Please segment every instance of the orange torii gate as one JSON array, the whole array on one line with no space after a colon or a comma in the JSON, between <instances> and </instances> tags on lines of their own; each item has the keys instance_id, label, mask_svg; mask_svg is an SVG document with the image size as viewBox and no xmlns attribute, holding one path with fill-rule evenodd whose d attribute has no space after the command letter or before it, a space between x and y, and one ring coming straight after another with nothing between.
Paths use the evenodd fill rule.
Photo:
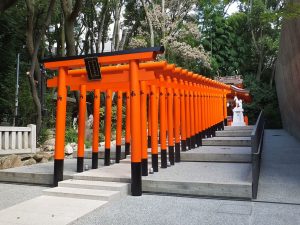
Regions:
<instances>
[{"instance_id":1,"label":"orange torii gate","mask_svg":"<svg viewBox=\"0 0 300 225\"><path fill-rule=\"evenodd\" d=\"M223 84L163 62L157 62L139 63L145 61L153 61L157 54L163 53L163 47L158 48L138 49L108 53L50 59L44 60L45 68L59 71L58 76L48 81L48 87L58 87L56 131L55 161L54 166L54 185L61 181L63 176L64 144L66 108L66 86L70 87L70 90L80 90L79 114L77 172L83 172L84 148L85 108L87 91L94 91L94 112L92 156L92 168L98 168L98 145L99 123L100 91L106 92L105 143L105 166L110 164L111 120L112 91L117 93L116 156L116 162L120 162L121 148L122 120L122 94L126 92L126 119L125 154L128 155L131 144L131 185L132 195L141 195L141 175L148 176L148 150L147 145L151 146L152 166L154 172L158 172L158 129L160 137L161 167L167 168L167 142L170 165L180 162L180 152L189 149L201 146L201 138L213 135L215 130L223 128L223 122L226 117L226 95L229 91L229 86ZM121 63L126 65L110 66Z\"/></svg>"}]
</instances>

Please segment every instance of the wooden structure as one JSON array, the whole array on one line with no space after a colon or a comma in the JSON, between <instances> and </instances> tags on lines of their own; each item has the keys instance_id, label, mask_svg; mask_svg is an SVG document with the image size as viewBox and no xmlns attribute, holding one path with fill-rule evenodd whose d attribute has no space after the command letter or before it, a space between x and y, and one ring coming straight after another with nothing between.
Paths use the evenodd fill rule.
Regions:
<instances>
[{"instance_id":1,"label":"wooden structure","mask_svg":"<svg viewBox=\"0 0 300 225\"><path fill-rule=\"evenodd\" d=\"M87 92L94 92L94 99L93 148L92 168L98 168L98 148L100 93L106 92L105 129L105 166L110 166L111 122L112 92L117 93L116 156L116 164L121 160L122 112L122 94L126 92L126 114L125 155L131 154L131 195L138 196L142 194L142 176L148 176L148 147L151 147L152 167L155 173L159 171L158 158L159 151L158 144L158 136L160 142L161 168L167 168L167 152L171 166L180 161L180 152L200 146L202 138L214 135L215 131L224 127L224 121L227 117L226 102L226 95L231 92L229 86L175 66L164 61L154 62L156 56L164 51L164 47L154 47L82 56L56 58L43 60L45 68L51 70L58 70L58 76L48 80L48 87L57 88L56 136L54 174L54 186L63 179L64 149L65 134L67 89L80 91L78 135L78 146L77 171L82 173L84 158L85 106Z\"/></svg>"}]
</instances>

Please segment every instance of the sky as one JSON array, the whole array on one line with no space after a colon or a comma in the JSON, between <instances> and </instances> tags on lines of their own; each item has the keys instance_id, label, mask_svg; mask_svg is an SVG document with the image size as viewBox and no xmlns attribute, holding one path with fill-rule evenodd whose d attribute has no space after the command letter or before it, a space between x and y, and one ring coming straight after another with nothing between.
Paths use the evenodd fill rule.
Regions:
<instances>
[{"instance_id":1,"label":"sky","mask_svg":"<svg viewBox=\"0 0 300 225\"><path fill-rule=\"evenodd\" d=\"M237 2L235 2L232 4L231 5L228 9L227 13L229 14L227 15L232 15L234 13L238 11L238 4L240 3Z\"/></svg>"}]
</instances>

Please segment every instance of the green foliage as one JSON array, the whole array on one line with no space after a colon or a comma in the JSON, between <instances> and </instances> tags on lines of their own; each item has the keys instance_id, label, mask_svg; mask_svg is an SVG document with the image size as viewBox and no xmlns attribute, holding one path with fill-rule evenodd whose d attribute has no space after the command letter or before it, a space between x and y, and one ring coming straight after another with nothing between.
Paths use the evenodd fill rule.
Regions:
<instances>
[{"instance_id":1,"label":"green foliage","mask_svg":"<svg viewBox=\"0 0 300 225\"><path fill-rule=\"evenodd\" d=\"M268 85L262 82L256 81L253 76L249 75L244 77L244 83L247 89L249 89L252 97L252 102L248 104L244 104L245 115L248 115L249 121L250 124L254 124L261 110L263 110L265 115L266 121L266 128L270 128L273 129L282 127L280 114L276 91L274 87L272 88Z\"/></svg>"},{"instance_id":2,"label":"green foliage","mask_svg":"<svg viewBox=\"0 0 300 225\"><path fill-rule=\"evenodd\" d=\"M72 128L67 128L66 130L65 139L65 143L70 143L75 142L76 144L78 136L77 131Z\"/></svg>"},{"instance_id":3,"label":"green foliage","mask_svg":"<svg viewBox=\"0 0 300 225\"><path fill-rule=\"evenodd\" d=\"M40 146L41 145L48 139L49 135L49 129L45 128L42 128L40 132L40 134L38 138L38 142Z\"/></svg>"},{"instance_id":4,"label":"green foliage","mask_svg":"<svg viewBox=\"0 0 300 225\"><path fill-rule=\"evenodd\" d=\"M202 36L203 36L201 41L206 51L210 52L212 69L210 72L211 74L224 76L237 74L244 62L245 58L244 56L246 51L245 44L242 38L237 32L241 23L245 21L246 15L242 13L235 15L225 17L224 12L226 6L225 1L213 1L213 4L210 4L210 1L200 1L199 6L199 16L201 21L203 21L202 30Z\"/></svg>"},{"instance_id":5,"label":"green foliage","mask_svg":"<svg viewBox=\"0 0 300 225\"><path fill-rule=\"evenodd\" d=\"M19 88L19 104L18 117L15 124L22 126L34 122L34 109L30 93L30 91L26 74L26 70L28 67L28 58L26 50L24 47L25 43L25 25L26 9L23 3L18 3L13 7L1 14L0 19L0 81L1 79L0 86L1 91L0 102L0 123L5 121L11 124L15 110L16 73L17 59L17 54L20 53L20 65Z\"/></svg>"},{"instance_id":6,"label":"green foliage","mask_svg":"<svg viewBox=\"0 0 300 225\"><path fill-rule=\"evenodd\" d=\"M91 148L92 144L92 141L88 140L86 140L85 143L85 148Z\"/></svg>"}]
</instances>

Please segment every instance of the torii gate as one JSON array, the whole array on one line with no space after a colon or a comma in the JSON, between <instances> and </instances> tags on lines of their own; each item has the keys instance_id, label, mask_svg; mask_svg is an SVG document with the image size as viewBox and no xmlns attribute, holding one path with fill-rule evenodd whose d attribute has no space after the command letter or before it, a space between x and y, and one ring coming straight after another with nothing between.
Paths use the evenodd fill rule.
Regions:
<instances>
[{"instance_id":1,"label":"torii gate","mask_svg":"<svg viewBox=\"0 0 300 225\"><path fill-rule=\"evenodd\" d=\"M96 105L95 110L99 109L99 92L101 89L130 90L130 110L131 122L131 162L132 184L131 189L133 195L141 195L141 153L140 148L141 144L140 135L140 87L139 82L142 78L139 75L139 63L143 61L154 61L157 55L163 53L164 47L155 47L153 48L138 49L106 53L96 54L84 56L76 56L48 59L42 60L46 69L58 70L57 83L58 92L57 97L56 128L55 150L54 171L54 186L63 179L64 155L65 130L66 118L66 108L67 86L70 86L71 90L80 90L80 104L79 117L83 117L85 113L86 90L95 90L96 100ZM83 169L84 126L81 125L85 121L79 120L79 130L78 151L79 157L77 162L78 168ZM100 68L103 75L101 81L99 75L100 75L99 66L114 64L123 64L128 63L129 70L120 77L120 74L114 75L105 75L105 72L116 72L115 68ZM80 70L75 70L74 73L79 75L78 79L68 79L72 73L72 69L86 67L89 72L90 81L86 76L80 76L86 71ZM93 137L95 141L97 138L98 130L95 128ZM94 124L98 124L99 117L94 118ZM127 84L127 88L124 84L124 80ZM122 72L124 68L120 66ZM111 101L111 97L106 101ZM107 155L109 151L105 151ZM49 86L52 84L49 81Z\"/></svg>"},{"instance_id":2,"label":"torii gate","mask_svg":"<svg viewBox=\"0 0 300 225\"><path fill-rule=\"evenodd\" d=\"M120 161L121 147L122 117L122 92L126 92L126 138L125 153L129 155L129 146L131 141L131 187L132 195L142 195L141 175L148 176L147 127L148 118L148 135L150 140L152 159L152 167L156 173L158 169L158 125L160 125L161 167L167 168L167 141L166 132L168 132L168 146L169 158L171 166L180 161L180 151L185 151L202 145L201 138L213 135L214 131L223 127L223 122L227 116L226 107L226 94L230 91L228 86L193 73L165 62L156 62L140 63L146 61L153 61L157 55L163 52L163 47L156 48L146 48L84 56L67 57L44 60L45 68L59 71L58 77L48 80L48 87L58 87L57 104L56 137L54 171L54 186L63 179L64 146L66 107L66 87L69 86L71 90L80 90L77 171L83 172L84 144L86 91L95 91L94 105L93 144L92 165L93 169L98 167L98 145L99 123L100 91L106 91L105 146L105 165L109 166L110 162L111 116L112 92L117 92L117 109L116 162ZM127 65L111 66L102 66L122 63ZM148 115L147 119L147 96L149 96ZM160 123L158 123L158 111L159 113Z\"/></svg>"}]
</instances>

